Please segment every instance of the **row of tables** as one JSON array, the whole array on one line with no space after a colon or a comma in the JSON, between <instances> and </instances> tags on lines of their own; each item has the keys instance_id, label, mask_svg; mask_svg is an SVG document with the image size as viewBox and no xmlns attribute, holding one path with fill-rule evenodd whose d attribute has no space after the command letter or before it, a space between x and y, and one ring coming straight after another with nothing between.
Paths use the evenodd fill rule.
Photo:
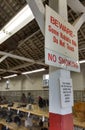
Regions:
<instances>
[{"instance_id":1,"label":"row of tables","mask_svg":"<svg viewBox=\"0 0 85 130\"><path fill-rule=\"evenodd\" d=\"M0 105L1 108L9 108L7 109L11 110L9 109L16 110L19 112L19 111L32 114L37 116L42 117L49 118L49 114L47 110L41 109L36 105L33 105L33 109L31 110L29 110L24 107L17 108L17 107L19 103L14 103L13 107L8 107L8 104L6 104ZM11 122L13 123L6 122L6 120L4 119L0 119L0 123L1 125L5 125L7 127L12 130L29 130L29 128L27 128L21 125L19 126L16 125L18 124Z\"/></svg>"},{"instance_id":2,"label":"row of tables","mask_svg":"<svg viewBox=\"0 0 85 130\"><path fill-rule=\"evenodd\" d=\"M24 112L32 114L37 116L41 116L42 117L43 116L47 118L49 118L49 114L48 110L44 109L41 109L37 106L39 105L33 105L32 109L33 108L32 110L27 109L24 107L17 108L18 104L19 103L14 103L13 107L10 107L11 109ZM5 105L0 105L2 107L3 107L7 108L8 106L8 104L3 104Z\"/></svg>"},{"instance_id":3,"label":"row of tables","mask_svg":"<svg viewBox=\"0 0 85 130\"><path fill-rule=\"evenodd\" d=\"M49 118L49 112L46 110L40 109L37 105L33 105L33 109L31 110L29 110L23 107L19 108L17 108L18 104L19 103L14 103L13 107L10 107L10 109L11 109L24 112L32 114L38 116L43 117L44 115L45 118ZM0 122L0 124L7 126L12 130L27 130L29 129L22 126L18 127L15 123L8 123L3 119L1 119ZM82 121L75 117L73 117L73 121L74 125L75 126L83 128L85 128L85 121ZM7 108L9 106L6 104L2 105L0 105L3 109L3 107Z\"/></svg>"}]
</instances>

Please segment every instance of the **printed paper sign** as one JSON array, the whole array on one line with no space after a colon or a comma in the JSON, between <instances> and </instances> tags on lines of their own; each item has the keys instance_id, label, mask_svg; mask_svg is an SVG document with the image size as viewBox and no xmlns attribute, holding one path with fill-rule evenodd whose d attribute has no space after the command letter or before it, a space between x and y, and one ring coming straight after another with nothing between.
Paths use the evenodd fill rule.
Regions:
<instances>
[{"instance_id":1,"label":"printed paper sign","mask_svg":"<svg viewBox=\"0 0 85 130\"><path fill-rule=\"evenodd\" d=\"M72 79L62 79L61 77L60 82L60 88L61 102L61 106L64 107L69 107L73 106L73 94L72 83Z\"/></svg>"}]
</instances>

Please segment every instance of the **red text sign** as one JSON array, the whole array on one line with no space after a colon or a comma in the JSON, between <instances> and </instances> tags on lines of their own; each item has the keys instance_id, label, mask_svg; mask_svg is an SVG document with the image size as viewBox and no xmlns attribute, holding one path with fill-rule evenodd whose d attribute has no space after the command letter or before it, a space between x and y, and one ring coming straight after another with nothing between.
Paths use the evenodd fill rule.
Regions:
<instances>
[{"instance_id":1,"label":"red text sign","mask_svg":"<svg viewBox=\"0 0 85 130\"><path fill-rule=\"evenodd\" d=\"M76 72L80 71L80 68L78 62L78 47L77 32L71 24L64 20L54 11L50 8L51 7L46 6L46 22L45 39L45 47L46 49L44 50L49 50L49 51L48 55L45 51L45 63L49 65L52 65L58 67L65 68L69 70L78 71ZM55 56L57 55L58 53L59 58ZM52 54L51 52L52 50ZM55 64L56 62L56 66ZM55 52L55 55L54 54Z\"/></svg>"}]
</instances>

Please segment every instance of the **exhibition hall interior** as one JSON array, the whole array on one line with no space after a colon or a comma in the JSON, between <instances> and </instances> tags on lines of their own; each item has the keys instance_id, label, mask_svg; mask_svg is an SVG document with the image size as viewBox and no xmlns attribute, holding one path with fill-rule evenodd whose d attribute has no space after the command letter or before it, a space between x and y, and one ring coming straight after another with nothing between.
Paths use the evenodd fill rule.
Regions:
<instances>
[{"instance_id":1,"label":"exhibition hall interior","mask_svg":"<svg viewBox=\"0 0 85 130\"><path fill-rule=\"evenodd\" d=\"M57 130L57 125L50 124L52 120L57 119L50 114L55 113L62 115L67 114L71 112L73 116L72 120L73 122L73 130L85 130L85 0L0 0L0 130ZM59 90L52 86L57 86L62 87L62 84L64 88ZM60 102L62 104L60 108L61 112L56 109ZM59 130L67 130L65 125L65 129L59 127ZM62 101L66 95L66 102ZM71 107L66 108L65 103ZM69 87L69 93L66 87ZM59 97L55 95L64 95ZM53 43L51 48L50 43ZM69 84L66 86L64 85Z\"/></svg>"}]
</instances>

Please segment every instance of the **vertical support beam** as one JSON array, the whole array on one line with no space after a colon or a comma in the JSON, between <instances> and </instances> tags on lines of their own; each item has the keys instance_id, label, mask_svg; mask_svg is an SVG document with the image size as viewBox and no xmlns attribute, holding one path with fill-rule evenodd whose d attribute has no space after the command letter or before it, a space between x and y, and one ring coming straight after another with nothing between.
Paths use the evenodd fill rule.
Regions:
<instances>
[{"instance_id":1,"label":"vertical support beam","mask_svg":"<svg viewBox=\"0 0 85 130\"><path fill-rule=\"evenodd\" d=\"M64 1L60 0L50 0L49 3L50 7L52 8L62 16L64 20L65 18L66 22L68 18L67 17L67 0L62 0Z\"/></svg>"},{"instance_id":2,"label":"vertical support beam","mask_svg":"<svg viewBox=\"0 0 85 130\"><path fill-rule=\"evenodd\" d=\"M56 68L51 67L50 69L50 73L49 88L49 122L50 126L49 130L73 130L73 123L72 112L72 108L70 107L62 107L61 103L60 88L60 84L59 80L60 78L65 79L70 79L70 72L62 69L58 70L56 70Z\"/></svg>"},{"instance_id":3,"label":"vertical support beam","mask_svg":"<svg viewBox=\"0 0 85 130\"><path fill-rule=\"evenodd\" d=\"M65 79L69 78L70 80L70 72L62 69L58 70L57 71L56 67L54 67L50 66L49 69L49 80L50 78L49 83L49 121L50 125L49 130L73 130L73 122L72 113L72 109L71 107L67 107L65 108L61 107L60 91L60 86L59 79L62 78L67 78ZM50 7L51 7L63 17L66 21L68 20L67 15L67 0L50 0L49 3Z\"/></svg>"},{"instance_id":4,"label":"vertical support beam","mask_svg":"<svg viewBox=\"0 0 85 130\"><path fill-rule=\"evenodd\" d=\"M30 7L35 17L36 21L37 21L43 35L45 34L45 10L44 6L42 2L42 0L26 0Z\"/></svg>"}]
</instances>

